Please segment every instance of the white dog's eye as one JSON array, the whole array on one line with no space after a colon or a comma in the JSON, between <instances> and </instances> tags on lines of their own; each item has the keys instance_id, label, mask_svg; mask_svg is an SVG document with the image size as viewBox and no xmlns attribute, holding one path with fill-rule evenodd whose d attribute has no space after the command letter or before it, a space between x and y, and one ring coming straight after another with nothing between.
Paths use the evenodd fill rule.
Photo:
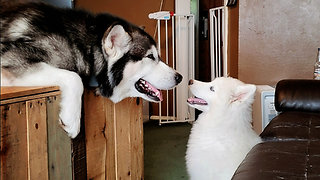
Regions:
<instances>
[{"instance_id":1,"label":"white dog's eye","mask_svg":"<svg viewBox=\"0 0 320 180\"><path fill-rule=\"evenodd\" d=\"M214 87L212 85L210 88L211 91L215 92Z\"/></svg>"}]
</instances>

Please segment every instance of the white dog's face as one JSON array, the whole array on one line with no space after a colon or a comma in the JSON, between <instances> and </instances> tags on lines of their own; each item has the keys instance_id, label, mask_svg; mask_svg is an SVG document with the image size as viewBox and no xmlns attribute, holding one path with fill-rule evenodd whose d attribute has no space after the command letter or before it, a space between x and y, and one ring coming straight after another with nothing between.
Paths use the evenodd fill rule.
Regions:
<instances>
[{"instance_id":1,"label":"white dog's face","mask_svg":"<svg viewBox=\"0 0 320 180\"><path fill-rule=\"evenodd\" d=\"M189 106L200 110L206 112L212 109L217 108L226 108L244 105L251 105L253 101L254 95L256 89L255 85L245 84L238 80L237 79L221 77L222 78L217 78L211 82L204 82L193 80L189 80L189 86L190 90L195 97L189 98L187 101Z\"/></svg>"}]
</instances>

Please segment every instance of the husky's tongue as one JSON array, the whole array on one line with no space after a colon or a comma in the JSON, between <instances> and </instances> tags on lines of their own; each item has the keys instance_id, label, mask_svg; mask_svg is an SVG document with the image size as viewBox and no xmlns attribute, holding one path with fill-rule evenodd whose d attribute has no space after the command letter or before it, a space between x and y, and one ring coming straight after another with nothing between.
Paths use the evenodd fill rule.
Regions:
<instances>
[{"instance_id":1,"label":"husky's tongue","mask_svg":"<svg viewBox=\"0 0 320 180\"><path fill-rule=\"evenodd\" d=\"M159 98L160 102L161 101L163 100L162 93L162 92L153 86L147 81L144 82L146 83L145 86L148 87L148 91L149 89L152 93L152 95L154 95Z\"/></svg>"},{"instance_id":2,"label":"husky's tongue","mask_svg":"<svg viewBox=\"0 0 320 180\"><path fill-rule=\"evenodd\" d=\"M188 98L187 102L190 104L205 105L207 105L207 102L204 100L200 98L194 97L190 98Z\"/></svg>"},{"instance_id":3,"label":"husky's tongue","mask_svg":"<svg viewBox=\"0 0 320 180\"><path fill-rule=\"evenodd\" d=\"M143 80L144 79L139 79L136 83L135 85L137 90L141 93L143 93L147 95L148 97L156 101L161 101L163 100L162 93L159 89L156 88L147 81Z\"/></svg>"}]
</instances>

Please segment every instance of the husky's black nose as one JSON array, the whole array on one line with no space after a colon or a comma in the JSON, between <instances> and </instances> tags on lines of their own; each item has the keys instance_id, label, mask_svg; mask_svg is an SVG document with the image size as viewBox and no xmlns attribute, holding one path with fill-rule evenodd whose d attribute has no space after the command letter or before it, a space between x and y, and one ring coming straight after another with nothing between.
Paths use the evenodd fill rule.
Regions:
<instances>
[{"instance_id":1,"label":"husky's black nose","mask_svg":"<svg viewBox=\"0 0 320 180\"><path fill-rule=\"evenodd\" d=\"M181 74L177 73L176 74L175 76L176 84L178 84L182 81L183 77Z\"/></svg>"},{"instance_id":2,"label":"husky's black nose","mask_svg":"<svg viewBox=\"0 0 320 180\"><path fill-rule=\"evenodd\" d=\"M194 82L192 79L190 79L188 85L192 85Z\"/></svg>"}]
</instances>

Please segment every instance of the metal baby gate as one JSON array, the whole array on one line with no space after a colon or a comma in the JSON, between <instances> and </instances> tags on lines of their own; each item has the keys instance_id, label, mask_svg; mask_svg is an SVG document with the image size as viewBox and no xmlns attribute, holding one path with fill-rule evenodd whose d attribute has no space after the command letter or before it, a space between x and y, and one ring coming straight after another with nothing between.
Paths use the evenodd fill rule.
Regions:
<instances>
[{"instance_id":1,"label":"metal baby gate","mask_svg":"<svg viewBox=\"0 0 320 180\"><path fill-rule=\"evenodd\" d=\"M195 42L194 29L194 16L191 14L176 14L166 11L162 11L150 14L148 18L157 20L157 39L159 54L163 53L161 57L165 60L164 61L183 75L183 81L179 84L180 85L172 90L166 91L164 101L158 104L158 113L151 115L150 120L159 120L159 124L179 122L187 122L195 120L194 109L188 107L186 100L189 96L188 84L188 80L194 78L195 47L194 46ZM165 41L161 41L163 37Z\"/></svg>"},{"instance_id":2,"label":"metal baby gate","mask_svg":"<svg viewBox=\"0 0 320 180\"><path fill-rule=\"evenodd\" d=\"M162 56L167 64L171 64L172 67L182 74L184 78L180 85L174 89L166 92L166 97L163 103L159 103L158 110L158 114L151 115L150 120L159 120L159 124L179 122L189 122L195 120L195 113L193 108L188 107L186 100L190 95L188 88L188 79L194 79L195 49L195 44L194 15L190 14L185 14L181 15L166 11L161 11L159 12L149 14L149 18L157 20L157 37L159 54L164 53ZM210 28L210 41L211 71L211 77L212 81L215 77L227 76L227 65L226 24L226 6L215 8L209 10ZM161 43L163 32L160 30L164 28L164 44ZM171 27L171 36L168 35L168 27ZM165 107L165 113L161 112ZM171 45L169 45L169 41L171 41Z\"/></svg>"},{"instance_id":3,"label":"metal baby gate","mask_svg":"<svg viewBox=\"0 0 320 180\"><path fill-rule=\"evenodd\" d=\"M226 6L222 6L222 7L213 8L209 10L210 28L210 45L211 67L211 78L212 80L216 78L216 77L227 76L227 60L226 56L227 54L226 49L227 51L226 36L226 22L225 24L226 19L225 16Z\"/></svg>"},{"instance_id":4,"label":"metal baby gate","mask_svg":"<svg viewBox=\"0 0 320 180\"><path fill-rule=\"evenodd\" d=\"M212 80L217 77L226 76L227 76L227 57L226 59L227 52L226 29L225 16L226 6L222 6L222 7L213 8L209 10L210 28L210 46L211 68L211 80Z\"/></svg>"}]
</instances>

